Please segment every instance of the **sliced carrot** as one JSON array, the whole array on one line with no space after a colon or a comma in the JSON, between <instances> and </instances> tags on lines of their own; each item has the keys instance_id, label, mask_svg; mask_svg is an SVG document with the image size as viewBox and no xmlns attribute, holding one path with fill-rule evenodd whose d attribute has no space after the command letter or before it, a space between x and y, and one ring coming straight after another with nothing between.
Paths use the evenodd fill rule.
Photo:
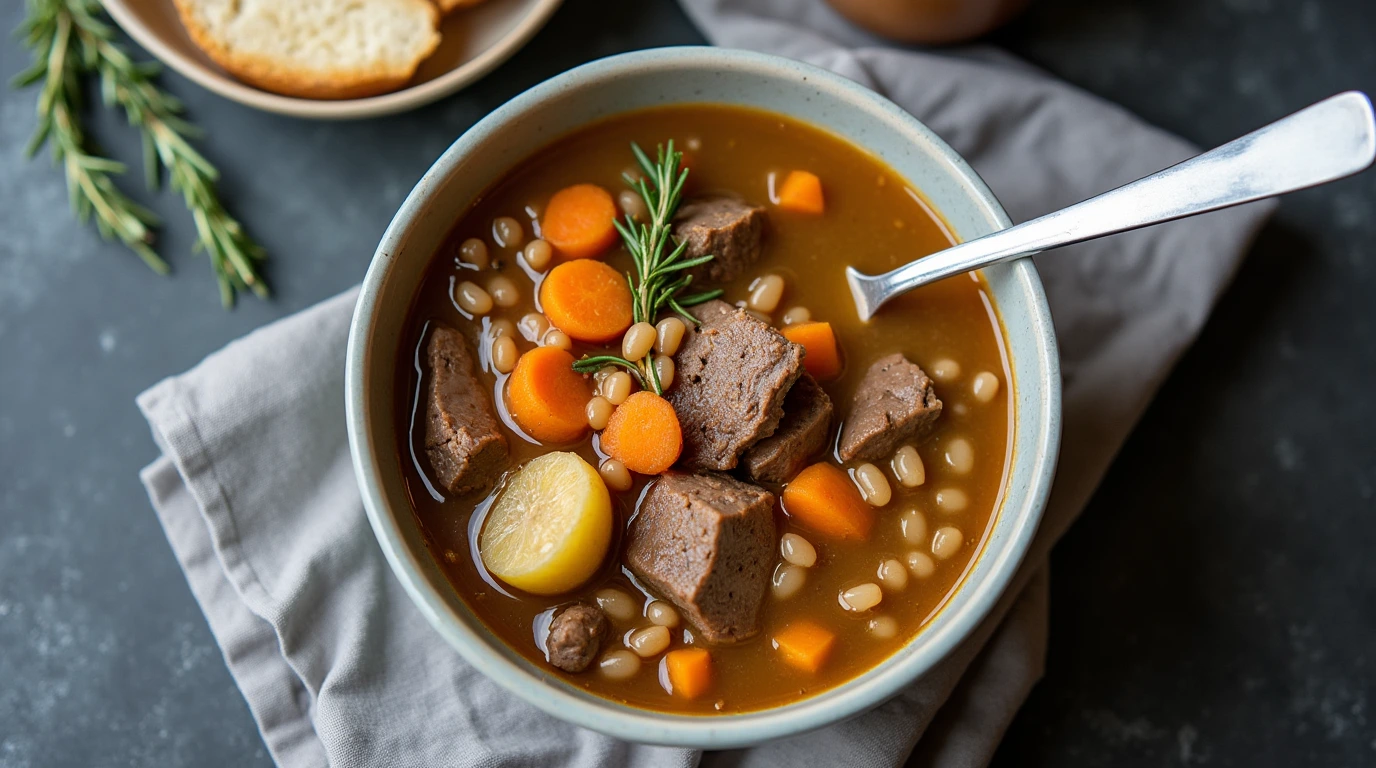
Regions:
<instances>
[{"instance_id":1,"label":"sliced carrot","mask_svg":"<svg viewBox=\"0 0 1376 768\"><path fill-rule=\"evenodd\" d=\"M664 668L671 693L690 699L696 698L707 692L712 682L713 672L711 655L708 650L701 648L685 648L668 652L664 657Z\"/></svg>"},{"instance_id":2,"label":"sliced carrot","mask_svg":"<svg viewBox=\"0 0 1376 768\"><path fill-rule=\"evenodd\" d=\"M624 276L602 262L590 260L577 260L557 265L541 282L540 295L542 308L552 324L572 338L582 341L600 343L617 339L630 327L632 320L632 296Z\"/></svg>"},{"instance_id":3,"label":"sliced carrot","mask_svg":"<svg viewBox=\"0 0 1376 768\"><path fill-rule=\"evenodd\" d=\"M782 492L782 506L788 515L802 524L822 534L845 539L867 539L874 522L874 510L864 502L857 488L844 471L831 464L821 462L807 467L790 481Z\"/></svg>"},{"instance_id":4,"label":"sliced carrot","mask_svg":"<svg viewBox=\"0 0 1376 768\"><path fill-rule=\"evenodd\" d=\"M622 462L629 470L643 474L659 474L669 469L679 457L682 446L682 436L680 424L673 407L664 399L650 391L640 391L631 395L615 409L601 435L600 446L612 457Z\"/></svg>"},{"instance_id":5,"label":"sliced carrot","mask_svg":"<svg viewBox=\"0 0 1376 768\"><path fill-rule=\"evenodd\" d=\"M567 443L580 439L589 428L585 409L591 395L588 384L582 375L573 370L574 357L569 353L556 347L548 346L533 349L521 355L508 381L507 398L511 414L522 429L535 439L547 443Z\"/></svg>"},{"instance_id":6,"label":"sliced carrot","mask_svg":"<svg viewBox=\"0 0 1376 768\"><path fill-rule=\"evenodd\" d=\"M782 329L782 334L789 340L804 347L806 354L803 361L806 370L817 379L831 379L840 374L842 367L838 344L832 328L828 322L806 322L787 326Z\"/></svg>"},{"instance_id":7,"label":"sliced carrot","mask_svg":"<svg viewBox=\"0 0 1376 768\"><path fill-rule=\"evenodd\" d=\"M592 184L578 184L560 190L550 198L541 221L541 235L565 259L580 259L598 256L612 245L618 236L613 223L617 216L617 209L611 195L602 187Z\"/></svg>"},{"instance_id":8,"label":"sliced carrot","mask_svg":"<svg viewBox=\"0 0 1376 768\"><path fill-rule=\"evenodd\" d=\"M805 671L813 673L818 672L829 656L835 642L835 634L819 625L808 620L799 620L790 624L775 634L772 643L774 647L788 664Z\"/></svg>"},{"instance_id":9,"label":"sliced carrot","mask_svg":"<svg viewBox=\"0 0 1376 768\"><path fill-rule=\"evenodd\" d=\"M822 186L819 177L808 171L791 171L778 190L778 206L782 209L810 214L823 214L825 207Z\"/></svg>"}]
</instances>

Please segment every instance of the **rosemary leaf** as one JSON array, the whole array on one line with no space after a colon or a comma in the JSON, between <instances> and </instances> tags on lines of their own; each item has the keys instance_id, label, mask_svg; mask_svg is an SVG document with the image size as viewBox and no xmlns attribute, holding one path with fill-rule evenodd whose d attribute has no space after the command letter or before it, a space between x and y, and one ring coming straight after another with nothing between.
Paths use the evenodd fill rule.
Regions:
<instances>
[{"instance_id":1,"label":"rosemary leaf","mask_svg":"<svg viewBox=\"0 0 1376 768\"><path fill-rule=\"evenodd\" d=\"M691 282L693 276L689 275L685 275L663 286L661 290L661 296L666 297L670 297L674 296ZM661 277L656 279L661 281L668 278Z\"/></svg>"},{"instance_id":2,"label":"rosemary leaf","mask_svg":"<svg viewBox=\"0 0 1376 768\"><path fill-rule=\"evenodd\" d=\"M686 307L698 305L719 297L725 293L720 289L711 290L685 296L675 297L676 301L682 306Z\"/></svg>"},{"instance_id":3,"label":"rosemary leaf","mask_svg":"<svg viewBox=\"0 0 1376 768\"><path fill-rule=\"evenodd\" d=\"M709 262L713 260L714 256L711 254L684 261L677 261L662 266L654 272L655 276L668 274L668 273L692 268Z\"/></svg>"},{"instance_id":4,"label":"rosemary leaf","mask_svg":"<svg viewBox=\"0 0 1376 768\"><path fill-rule=\"evenodd\" d=\"M152 191L159 190L161 183L160 164L158 158L156 145L150 134L144 133L141 138L142 146L143 166L146 186Z\"/></svg>"},{"instance_id":5,"label":"rosemary leaf","mask_svg":"<svg viewBox=\"0 0 1376 768\"><path fill-rule=\"evenodd\" d=\"M671 298L666 301L672 311L673 311L681 316L695 327L698 325L698 319L690 312L675 298Z\"/></svg>"},{"instance_id":6,"label":"rosemary leaf","mask_svg":"<svg viewBox=\"0 0 1376 768\"><path fill-rule=\"evenodd\" d=\"M635 379L637 383L642 389L646 388L645 378L640 366L624 358L613 355L604 355L600 356L586 357L574 362L572 367L578 373L593 373L607 365L613 365L625 368ZM662 394L662 390L658 385L658 377L653 371L653 366L649 366L654 377L656 386L655 391Z\"/></svg>"}]
</instances>

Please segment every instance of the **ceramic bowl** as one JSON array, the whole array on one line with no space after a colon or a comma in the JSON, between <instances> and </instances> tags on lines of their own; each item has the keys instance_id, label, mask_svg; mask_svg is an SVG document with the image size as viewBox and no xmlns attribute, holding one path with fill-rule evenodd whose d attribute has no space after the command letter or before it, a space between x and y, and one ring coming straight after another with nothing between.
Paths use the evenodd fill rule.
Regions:
<instances>
[{"instance_id":1,"label":"ceramic bowl","mask_svg":"<svg viewBox=\"0 0 1376 768\"><path fill-rule=\"evenodd\" d=\"M558 8L562 0L488 0L475 7L446 14L440 25L442 40L436 51L421 64L409 85L397 91L366 98L339 100L320 100L291 97L268 92L239 81L215 64L193 43L182 24L172 0L103 0L104 8L126 33L163 63L189 79L219 95L254 108L297 117L317 119L355 119L397 113L425 105L464 88L498 66L528 42Z\"/></svg>"},{"instance_id":2,"label":"ceramic bowl","mask_svg":"<svg viewBox=\"0 0 1376 768\"><path fill-rule=\"evenodd\" d=\"M1012 371L1015 413L1011 475L985 547L942 612L918 635L884 662L846 683L795 703L757 712L711 716L670 714L630 707L590 694L546 673L497 639L466 605L429 555L404 491L394 438L394 377L407 311L427 266L452 224L488 186L554 138L611 114L664 104L714 102L774 110L823 128L874 154L923 192L962 240L1007 227L1010 222L997 200L966 162L917 120L875 93L827 71L773 56L711 48L668 48L625 54L587 64L535 87L493 112L458 139L420 180L387 229L363 283L348 341L346 383L348 433L356 472L374 532L399 581L432 625L467 661L516 695L553 716L627 740L704 748L723 748L753 744L828 725L882 703L926 673L974 630L1003 593L1033 538L1049 492L1059 443L1060 381L1056 346L1042 286L1030 259L988 269L985 274L1001 316Z\"/></svg>"}]
</instances>

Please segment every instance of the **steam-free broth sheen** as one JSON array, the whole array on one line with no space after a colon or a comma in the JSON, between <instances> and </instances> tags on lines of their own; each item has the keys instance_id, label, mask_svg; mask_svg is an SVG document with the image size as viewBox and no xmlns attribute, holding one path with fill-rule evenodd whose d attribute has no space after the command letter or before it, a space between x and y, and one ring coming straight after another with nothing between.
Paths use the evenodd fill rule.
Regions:
<instances>
[{"instance_id":1,"label":"steam-free broth sheen","mask_svg":"<svg viewBox=\"0 0 1376 768\"><path fill-rule=\"evenodd\" d=\"M599 695L641 708L696 714L749 711L785 704L853 679L898 650L938 612L978 555L1003 491L1009 460L1012 388L998 320L985 285L975 276L959 276L915 291L889 304L868 324L858 321L842 272L848 264L874 274L953 244L951 235L920 193L921 179L904 180L867 153L829 134L775 114L735 107L696 105L660 108L617 116L561 138L516 168L459 217L414 300L407 326L406 358L397 361L399 390L411 396L396 405L398 450L414 510L436 559L458 592L496 635L543 670ZM571 444L549 447L530 442L516 433L503 392L509 376L494 369L492 331L538 310L535 299L544 274L519 261L508 217L520 224L523 246L537 236L551 195L574 184L595 184L608 191L624 213L622 172L636 169L630 146L635 141L648 152L671 139L685 154L688 198L723 190L767 210L760 260L723 287L725 302L745 304L753 280L769 274L783 278L784 296L767 321L777 328L803 314L831 324L845 365L839 376L821 382L835 408L825 448L807 463L828 462L853 475L864 461L839 462L836 438L870 363L900 351L930 376L944 407L931 432L914 442L926 482L905 487L888 457L870 462L883 474L893 498L877 509L869 540L839 540L797 522L775 503L776 535L797 534L817 552L807 568L783 560L777 540L770 554L774 580L766 589L757 635L735 644L708 644L678 610L667 651L700 646L710 652L710 687L694 698L665 690L664 651L644 658L623 651L632 634L668 619L625 566L626 527L650 477L635 475L629 491L610 491L615 522L609 551L593 577L569 593L536 597L503 584L484 571L476 548L493 487L456 495L441 492L424 450L426 340L431 329L442 325L462 331L477 360L482 389L495 394L513 469L551 450L573 451L595 468L603 462L596 431ZM603 602L612 627L591 667L575 674L551 667L540 645L554 609L580 600L593 605L612 588L623 597ZM774 640L782 629L805 618L835 636L825 663L812 673L784 660ZM787 174L801 168L821 179L826 209L819 215L786 210L775 204ZM466 281L485 287L496 301L480 317L461 310L474 302L455 298L456 287ZM877 584L881 602L866 611L847 610L843 592ZM472 238L485 243L490 266L478 271L461 259L461 245ZM632 270L631 260L619 239L600 258L621 273ZM572 343L573 357L621 352L621 337L606 344ZM538 345L516 332L514 349L523 355ZM851 602L866 605L875 592L867 588L851 593ZM807 562L806 545L798 545L790 559Z\"/></svg>"}]
</instances>

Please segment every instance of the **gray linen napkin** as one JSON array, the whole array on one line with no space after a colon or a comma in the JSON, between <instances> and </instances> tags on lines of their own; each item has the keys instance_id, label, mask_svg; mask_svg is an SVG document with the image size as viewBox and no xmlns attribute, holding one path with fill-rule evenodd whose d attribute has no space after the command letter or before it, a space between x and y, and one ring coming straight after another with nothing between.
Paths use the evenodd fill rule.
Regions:
<instances>
[{"instance_id":1,"label":"gray linen napkin","mask_svg":"<svg viewBox=\"0 0 1376 768\"><path fill-rule=\"evenodd\" d=\"M1169 368L1197 333L1270 207L1261 204L1077 247L1038 259L1061 343L1065 414L1062 460L1047 515L1017 582L974 636L923 680L876 710L831 728L748 750L712 754L623 743L549 719L474 672L430 629L394 580L371 536L351 472L343 423L343 354L354 291L255 332L142 394L138 400L163 455L141 473L151 500L195 595L276 761L283 766L579 765L658 766L705 764L764 766L893 766L904 762L948 766L984 765L1042 669L1046 636L1046 554L1081 509ZM991 50L965 51L958 58L889 48L847 26L819 2L776 0L683 0L689 12L715 43L784 54L819 64L874 88L916 115L969 159L1018 221L1063 206L1192 155L1192 148L1113 107Z\"/></svg>"}]
</instances>

